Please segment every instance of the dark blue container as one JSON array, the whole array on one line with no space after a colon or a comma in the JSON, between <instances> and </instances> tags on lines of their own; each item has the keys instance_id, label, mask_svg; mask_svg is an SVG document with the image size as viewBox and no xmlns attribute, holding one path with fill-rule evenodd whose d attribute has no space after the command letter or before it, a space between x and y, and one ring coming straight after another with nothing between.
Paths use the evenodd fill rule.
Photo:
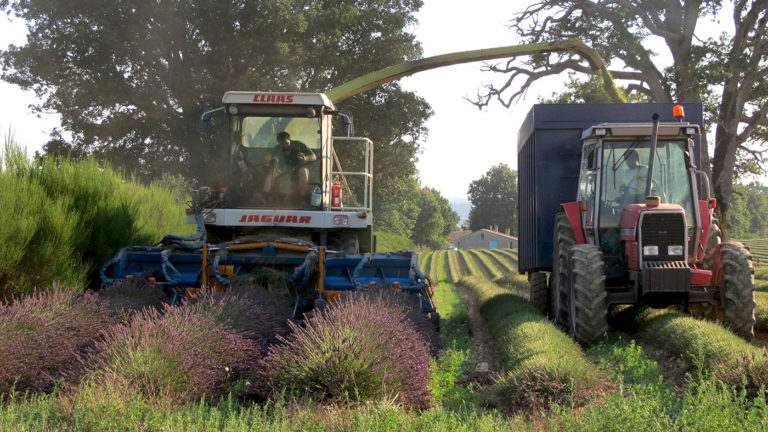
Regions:
<instances>
[{"instance_id":1,"label":"dark blue container","mask_svg":"<svg viewBox=\"0 0 768 432\"><path fill-rule=\"evenodd\" d=\"M581 133L587 128L602 123L651 123L653 114L658 112L661 122L675 122L672 111L674 105L683 105L686 115L685 120L703 127L703 112L701 103L638 103L634 104L537 104L532 107L518 133L518 172L519 176L518 195L519 271L523 273L534 271L551 271L552 267L554 217L560 209L560 204L576 200L581 151ZM700 144L697 136L694 147L696 165L700 166Z\"/></svg>"}]
</instances>

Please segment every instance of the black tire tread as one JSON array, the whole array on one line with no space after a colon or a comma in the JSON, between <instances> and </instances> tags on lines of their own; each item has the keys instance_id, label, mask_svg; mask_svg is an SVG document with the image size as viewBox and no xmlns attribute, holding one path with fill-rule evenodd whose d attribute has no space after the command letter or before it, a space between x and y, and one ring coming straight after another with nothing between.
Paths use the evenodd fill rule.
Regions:
<instances>
[{"instance_id":1,"label":"black tire tread","mask_svg":"<svg viewBox=\"0 0 768 432\"><path fill-rule=\"evenodd\" d=\"M528 274L529 287L530 289L529 299L533 306L543 313L547 313L549 296L546 273L542 272L533 272Z\"/></svg>"},{"instance_id":2,"label":"black tire tread","mask_svg":"<svg viewBox=\"0 0 768 432\"><path fill-rule=\"evenodd\" d=\"M752 256L742 243L736 242L725 242L721 248L723 265L724 285L722 291L724 316L724 324L736 334L751 342L754 337L754 326L756 322L754 310L756 306L755 295L754 268L752 264Z\"/></svg>"},{"instance_id":3,"label":"black tire tread","mask_svg":"<svg viewBox=\"0 0 768 432\"><path fill-rule=\"evenodd\" d=\"M601 250L597 245L574 245L570 250L569 258L572 277L572 287L570 323L570 332L572 337L583 344L593 344L604 339L607 333L608 326L607 292L605 288L605 282L604 265Z\"/></svg>"}]
</instances>

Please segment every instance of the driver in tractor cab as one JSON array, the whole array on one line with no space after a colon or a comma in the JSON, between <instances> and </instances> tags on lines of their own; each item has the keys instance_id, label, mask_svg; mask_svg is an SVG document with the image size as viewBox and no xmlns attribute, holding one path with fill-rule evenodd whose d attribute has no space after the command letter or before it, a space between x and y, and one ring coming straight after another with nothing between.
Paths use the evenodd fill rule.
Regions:
<instances>
[{"instance_id":1,"label":"driver in tractor cab","mask_svg":"<svg viewBox=\"0 0 768 432\"><path fill-rule=\"evenodd\" d=\"M276 139L278 143L271 155L267 155L264 163L270 167L270 171L267 176L264 185L264 193L280 193L289 195L289 203L300 203L306 201L309 172L307 163L315 160L316 156L306 144L297 140L292 140L288 132L283 131L277 134ZM288 188L284 187L286 182L290 184Z\"/></svg>"},{"instance_id":2,"label":"driver in tractor cab","mask_svg":"<svg viewBox=\"0 0 768 432\"><path fill-rule=\"evenodd\" d=\"M623 183L618 189L622 194L623 204L640 203L644 202L645 196L643 196L645 192L647 179L648 167L640 163L638 153L634 150L629 150L625 157L625 161L627 168L622 172L621 176Z\"/></svg>"}]
</instances>

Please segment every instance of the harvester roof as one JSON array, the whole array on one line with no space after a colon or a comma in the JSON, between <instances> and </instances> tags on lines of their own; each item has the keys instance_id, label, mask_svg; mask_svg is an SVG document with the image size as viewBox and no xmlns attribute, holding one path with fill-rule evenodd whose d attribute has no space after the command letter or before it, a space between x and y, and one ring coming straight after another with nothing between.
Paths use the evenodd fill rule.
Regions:
<instances>
[{"instance_id":1,"label":"harvester roof","mask_svg":"<svg viewBox=\"0 0 768 432\"><path fill-rule=\"evenodd\" d=\"M222 101L225 105L232 104L267 104L290 105L302 105L323 106L334 110L334 105L326 95L321 93L276 92L240 91L229 91L225 93Z\"/></svg>"}]
</instances>

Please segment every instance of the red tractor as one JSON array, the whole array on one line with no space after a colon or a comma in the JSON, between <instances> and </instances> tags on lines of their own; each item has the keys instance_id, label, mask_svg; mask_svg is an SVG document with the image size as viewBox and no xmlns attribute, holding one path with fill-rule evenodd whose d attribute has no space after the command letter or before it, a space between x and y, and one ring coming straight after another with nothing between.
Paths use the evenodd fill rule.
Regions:
<instances>
[{"instance_id":1,"label":"red tractor","mask_svg":"<svg viewBox=\"0 0 768 432\"><path fill-rule=\"evenodd\" d=\"M583 343L594 343L606 335L608 308L614 304L682 305L687 309L698 309L711 317L720 317L728 328L749 341L754 335L754 272L749 251L739 242L720 243L720 231L713 213L716 201L709 197L709 182L706 175L698 170L700 125L695 122L683 122L683 107L664 104L606 104L602 105L535 105L521 131L520 163L520 271L529 275L531 301L569 331L573 338ZM688 104L696 119L701 119L701 105ZM674 121L660 122L660 114L674 113Z\"/></svg>"}]
</instances>

